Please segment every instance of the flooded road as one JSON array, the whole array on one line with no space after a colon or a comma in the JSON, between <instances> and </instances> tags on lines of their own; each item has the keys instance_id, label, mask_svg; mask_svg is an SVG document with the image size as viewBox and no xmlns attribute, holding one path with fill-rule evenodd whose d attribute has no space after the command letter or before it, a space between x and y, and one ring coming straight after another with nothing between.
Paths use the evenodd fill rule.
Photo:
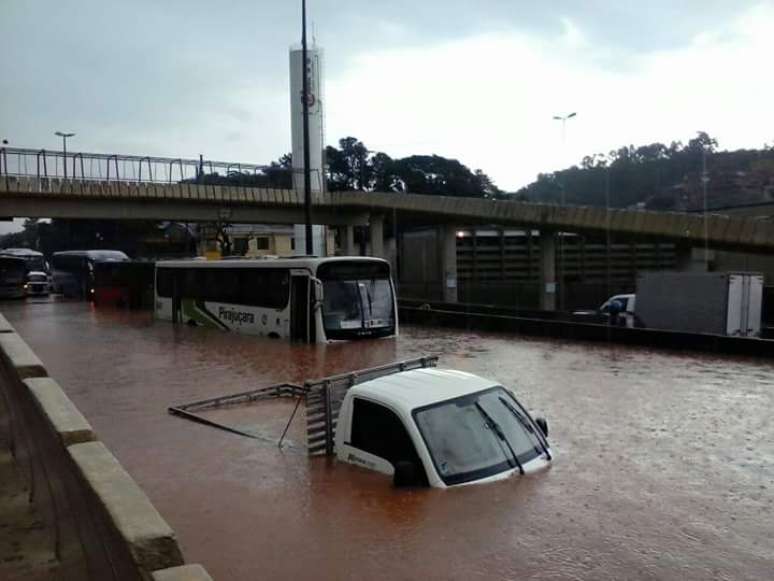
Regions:
<instances>
[{"instance_id":1,"label":"flooded road","mask_svg":"<svg viewBox=\"0 0 774 581\"><path fill-rule=\"evenodd\" d=\"M81 302L4 303L0 309L38 354L110 448L138 482L178 534L188 561L203 563L217 581L264 579L664 579L769 579L774 568L774 366L767 361L530 339L517 336L404 327L400 338L319 346L300 346L153 321L150 314L93 310ZM440 354L440 366L475 372L512 388L525 406L548 417L555 462L547 472L494 484L445 490L397 490L387 477L324 459L309 460L298 446L281 452L271 443L245 438L167 415L167 406L286 381L294 382L424 354ZM290 405L278 403L216 412L217 418L279 434L289 415ZM291 441L303 441L301 421L291 431Z\"/></svg>"}]
</instances>

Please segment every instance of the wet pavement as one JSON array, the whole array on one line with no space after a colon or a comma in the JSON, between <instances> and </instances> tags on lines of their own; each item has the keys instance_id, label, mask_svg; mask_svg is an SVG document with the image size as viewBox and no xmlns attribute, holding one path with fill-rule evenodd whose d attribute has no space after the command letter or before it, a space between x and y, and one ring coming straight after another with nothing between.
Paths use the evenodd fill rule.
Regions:
<instances>
[{"instance_id":1,"label":"wet pavement","mask_svg":"<svg viewBox=\"0 0 774 581\"><path fill-rule=\"evenodd\" d=\"M187 560L204 564L217 581L264 579L769 579L774 568L774 366L768 361L532 339L511 335L406 327L399 338L308 347L152 321L150 314L95 310L82 303L44 301L1 304L0 309L36 352L179 535ZM241 437L167 415L166 406L286 381L293 382L424 354L440 354L442 366L475 372L512 388L527 408L547 415L555 461L550 471L494 484L443 490L397 490L385 476L324 459L309 460L297 445L280 452L273 443ZM280 433L292 408L285 402L213 412L214 417L265 433L268 439ZM303 441L301 421L290 432L291 442Z\"/></svg>"},{"instance_id":2,"label":"wet pavement","mask_svg":"<svg viewBox=\"0 0 774 581\"><path fill-rule=\"evenodd\" d=\"M11 452L11 440L10 417L2 393L0 393L0 581L42 581L61 578L63 572L57 563L53 548L54 531L46 526L45 521L30 501L30 490L26 476Z\"/></svg>"}]
</instances>

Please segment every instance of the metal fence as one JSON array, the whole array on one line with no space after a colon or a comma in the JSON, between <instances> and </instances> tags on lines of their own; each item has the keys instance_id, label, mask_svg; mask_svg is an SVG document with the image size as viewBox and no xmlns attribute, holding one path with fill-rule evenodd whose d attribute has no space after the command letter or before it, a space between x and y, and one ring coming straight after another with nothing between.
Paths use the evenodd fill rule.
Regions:
<instances>
[{"instance_id":1,"label":"metal fence","mask_svg":"<svg viewBox=\"0 0 774 581\"><path fill-rule=\"evenodd\" d=\"M123 182L171 183L186 181L195 181L202 176L215 175L226 177L231 176L262 176L269 166L254 164L195 159L58 151L3 147L0 150L0 175L26 177L85 180L94 181Z\"/></svg>"}]
</instances>

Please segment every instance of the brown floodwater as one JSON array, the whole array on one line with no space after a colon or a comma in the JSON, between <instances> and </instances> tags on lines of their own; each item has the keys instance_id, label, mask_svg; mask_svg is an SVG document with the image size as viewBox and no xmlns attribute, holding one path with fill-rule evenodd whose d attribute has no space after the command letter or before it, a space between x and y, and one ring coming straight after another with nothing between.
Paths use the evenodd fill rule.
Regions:
<instances>
[{"instance_id":1,"label":"brown floodwater","mask_svg":"<svg viewBox=\"0 0 774 581\"><path fill-rule=\"evenodd\" d=\"M400 338L316 346L303 346L152 321L150 314L95 310L80 302L5 303L0 309L33 348L178 534L187 560L204 564L217 581L265 579L665 579L769 579L774 569L774 368L768 361L527 338L511 335L404 326ZM211 412L212 417L255 431L267 440L249 439L167 415L169 405L286 381L293 382L424 354L440 354L442 366L474 372L511 387L527 408L547 416L555 461L549 471L497 483L444 490L399 490L385 476L321 458L308 460L299 444L303 441L302 420L294 423L288 447L281 451L270 441L280 433L291 411L290 403L278 402Z\"/></svg>"}]
</instances>

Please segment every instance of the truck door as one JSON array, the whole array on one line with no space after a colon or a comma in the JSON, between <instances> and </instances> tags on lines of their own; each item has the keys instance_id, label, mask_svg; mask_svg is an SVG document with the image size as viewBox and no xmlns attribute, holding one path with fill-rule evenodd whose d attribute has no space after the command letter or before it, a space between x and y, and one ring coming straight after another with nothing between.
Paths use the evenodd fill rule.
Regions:
<instances>
[{"instance_id":1,"label":"truck door","mask_svg":"<svg viewBox=\"0 0 774 581\"><path fill-rule=\"evenodd\" d=\"M762 293L762 279L759 275L739 274L733 274L728 277L728 297L726 323L726 334L732 336L758 336L760 332L760 324Z\"/></svg>"},{"instance_id":2,"label":"truck door","mask_svg":"<svg viewBox=\"0 0 774 581\"><path fill-rule=\"evenodd\" d=\"M390 409L378 403L356 397L352 401L352 419L349 440L344 443L349 449L345 456L349 461L385 473L384 460L394 469L398 462L408 462L412 464L418 480L416 484L426 486L428 482L426 471L410 435L400 418Z\"/></svg>"}]
</instances>

